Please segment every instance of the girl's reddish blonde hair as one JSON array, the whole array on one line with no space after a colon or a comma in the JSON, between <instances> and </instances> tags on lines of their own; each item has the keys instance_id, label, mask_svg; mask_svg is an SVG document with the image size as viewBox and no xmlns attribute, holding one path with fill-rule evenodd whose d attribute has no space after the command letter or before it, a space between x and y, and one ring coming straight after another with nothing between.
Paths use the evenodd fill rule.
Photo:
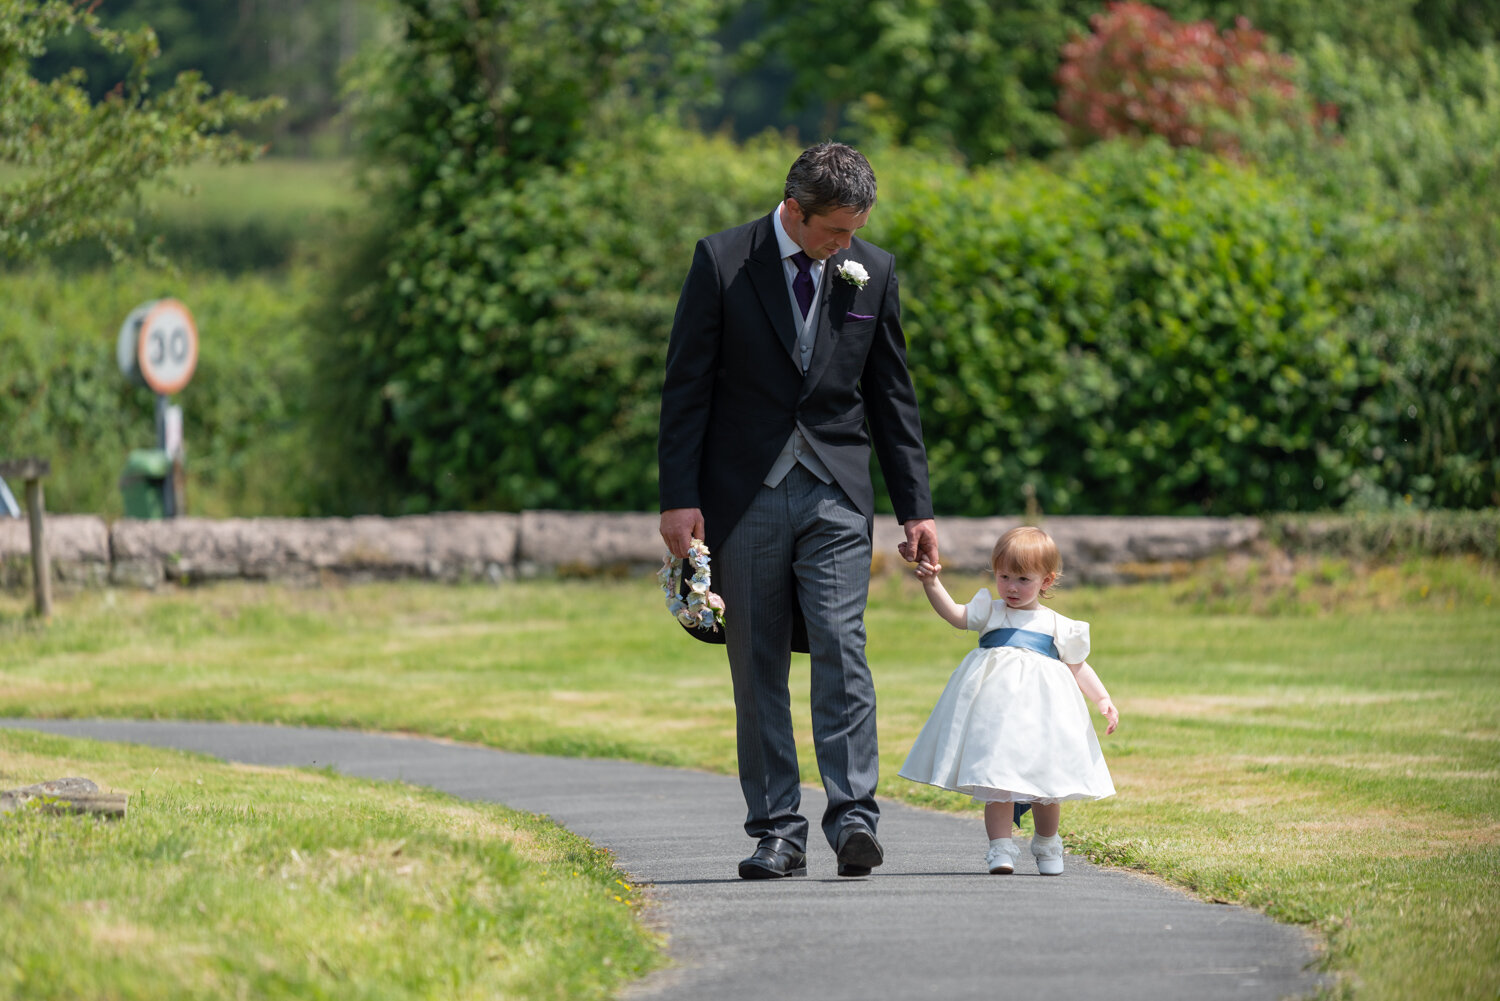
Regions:
<instances>
[{"instance_id":1,"label":"girl's reddish blonde hair","mask_svg":"<svg viewBox=\"0 0 1500 1001\"><path fill-rule=\"evenodd\" d=\"M1021 526L1005 532L992 549L990 567L991 573L1003 571L1039 578L1053 577L1054 585L1063 572L1059 549L1053 539L1042 529L1032 526ZM1050 588L1044 588L1039 595L1044 598L1051 597Z\"/></svg>"}]
</instances>

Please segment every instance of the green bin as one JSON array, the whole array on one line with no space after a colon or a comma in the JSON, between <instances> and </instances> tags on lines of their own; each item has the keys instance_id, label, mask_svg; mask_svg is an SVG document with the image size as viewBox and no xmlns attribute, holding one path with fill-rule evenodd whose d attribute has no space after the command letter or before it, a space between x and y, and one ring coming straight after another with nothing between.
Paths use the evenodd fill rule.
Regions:
<instances>
[{"instance_id":1,"label":"green bin","mask_svg":"<svg viewBox=\"0 0 1500 1001\"><path fill-rule=\"evenodd\" d=\"M124 503L125 517L137 519L161 519L165 517L163 485L171 474L172 466L168 452L158 449L142 449L130 451L125 469L120 480Z\"/></svg>"}]
</instances>

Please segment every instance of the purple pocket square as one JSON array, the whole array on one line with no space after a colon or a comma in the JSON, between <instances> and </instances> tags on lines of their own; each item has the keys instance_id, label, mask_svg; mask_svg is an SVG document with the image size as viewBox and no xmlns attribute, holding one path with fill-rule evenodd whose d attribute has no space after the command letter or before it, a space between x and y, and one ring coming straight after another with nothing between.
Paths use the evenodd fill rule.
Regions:
<instances>
[{"instance_id":1,"label":"purple pocket square","mask_svg":"<svg viewBox=\"0 0 1500 1001\"><path fill-rule=\"evenodd\" d=\"M864 315L851 312L847 312L845 318L846 321L861 321L874 319L874 315Z\"/></svg>"}]
</instances>

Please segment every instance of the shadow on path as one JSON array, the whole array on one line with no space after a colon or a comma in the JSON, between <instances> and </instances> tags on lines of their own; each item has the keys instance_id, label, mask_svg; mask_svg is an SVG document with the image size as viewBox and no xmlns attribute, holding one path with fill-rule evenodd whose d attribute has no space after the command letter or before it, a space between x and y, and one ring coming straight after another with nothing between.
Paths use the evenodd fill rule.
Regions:
<instances>
[{"instance_id":1,"label":"shadow on path","mask_svg":"<svg viewBox=\"0 0 1500 1001\"><path fill-rule=\"evenodd\" d=\"M735 864L754 847L742 833L743 803L734 777L620 762L528 756L422 738L264 725L96 720L0 720L0 726L203 752L229 761L276 766L329 766L349 775L407 782L544 815L612 852L635 882L651 884L674 965L627 989L626 997L690 1001L749 998L785 1001L865 1001L1053 996L1070 1001L1211 1001L1215 999L1278 999L1309 995L1320 985L1311 936L1244 908L1204 903L1136 874L1097 867L1069 854L1063 877L1036 879L1027 855L1015 877L990 877L982 869L986 841L980 817L954 817L883 801L880 832L887 863L867 879L838 879L832 850L820 842L809 846L809 878L747 882L735 878ZM821 790L804 789L804 813L817 818L824 808Z\"/></svg>"}]
</instances>

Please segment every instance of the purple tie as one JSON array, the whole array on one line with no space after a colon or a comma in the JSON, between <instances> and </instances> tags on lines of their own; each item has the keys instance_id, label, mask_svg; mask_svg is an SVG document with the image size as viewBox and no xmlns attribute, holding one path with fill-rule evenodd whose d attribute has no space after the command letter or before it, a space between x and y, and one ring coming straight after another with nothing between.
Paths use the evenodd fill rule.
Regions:
<instances>
[{"instance_id":1,"label":"purple tie","mask_svg":"<svg viewBox=\"0 0 1500 1001\"><path fill-rule=\"evenodd\" d=\"M805 252L798 250L790 256L797 269L797 273L792 282L792 289L803 318L806 318L814 296L814 285L810 273L810 268L812 260Z\"/></svg>"}]
</instances>

